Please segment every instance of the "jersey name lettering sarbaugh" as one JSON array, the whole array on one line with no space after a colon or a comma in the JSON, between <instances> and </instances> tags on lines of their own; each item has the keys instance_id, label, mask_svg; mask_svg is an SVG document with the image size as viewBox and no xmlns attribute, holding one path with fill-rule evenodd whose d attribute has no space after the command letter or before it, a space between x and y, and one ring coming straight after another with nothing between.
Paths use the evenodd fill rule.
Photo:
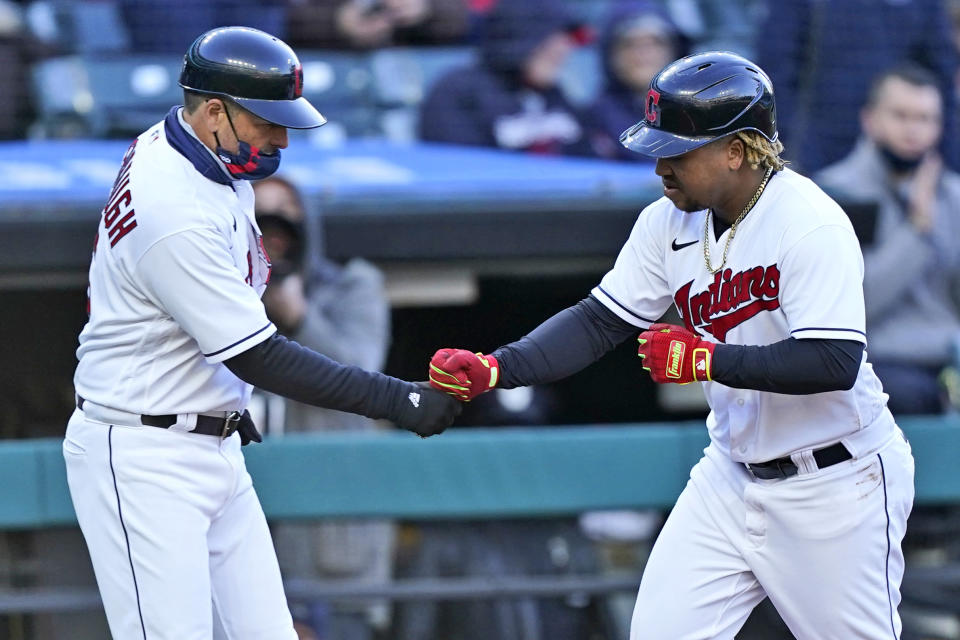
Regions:
<instances>
[{"instance_id":1,"label":"jersey name lettering sarbaugh","mask_svg":"<svg viewBox=\"0 0 960 640\"><path fill-rule=\"evenodd\" d=\"M110 246L114 247L118 242L137 226L134 209L132 205L132 196L129 188L130 176L129 176L133 158L135 154L137 141L135 139L125 154L120 170L112 188L107 204L103 210L103 223L110 239Z\"/></svg>"},{"instance_id":2,"label":"jersey name lettering sarbaugh","mask_svg":"<svg viewBox=\"0 0 960 640\"><path fill-rule=\"evenodd\" d=\"M778 309L780 305L778 297L780 273L777 264L766 267L758 266L733 274L731 268L716 273L713 281L706 290L692 295L690 293L694 280L688 282L675 292L674 300L686 327L693 332L702 333L698 329L708 332L721 342L726 342L726 336L730 330L761 312Z\"/></svg>"}]
</instances>

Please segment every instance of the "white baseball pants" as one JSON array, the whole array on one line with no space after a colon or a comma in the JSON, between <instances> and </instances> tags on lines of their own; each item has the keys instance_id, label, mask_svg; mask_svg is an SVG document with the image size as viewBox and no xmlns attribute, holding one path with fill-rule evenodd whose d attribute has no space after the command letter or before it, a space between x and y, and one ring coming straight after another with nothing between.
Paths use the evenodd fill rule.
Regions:
<instances>
[{"instance_id":1,"label":"white baseball pants","mask_svg":"<svg viewBox=\"0 0 960 640\"><path fill-rule=\"evenodd\" d=\"M90 554L112 635L119 640L211 640L214 601L226 634L232 640L296 640L269 531L241 453L239 437L220 438L146 426L121 426L92 421L77 409L69 421L63 447L71 496Z\"/></svg>"},{"instance_id":2,"label":"white baseball pants","mask_svg":"<svg viewBox=\"0 0 960 640\"><path fill-rule=\"evenodd\" d=\"M767 595L798 640L897 640L902 627L897 610L904 567L901 545L914 496L914 462L908 445L899 430L878 453L786 479L758 480L711 444L696 467L654 546L643 575L632 620L630 640L682 640L733 639L753 608Z\"/></svg>"}]
</instances>

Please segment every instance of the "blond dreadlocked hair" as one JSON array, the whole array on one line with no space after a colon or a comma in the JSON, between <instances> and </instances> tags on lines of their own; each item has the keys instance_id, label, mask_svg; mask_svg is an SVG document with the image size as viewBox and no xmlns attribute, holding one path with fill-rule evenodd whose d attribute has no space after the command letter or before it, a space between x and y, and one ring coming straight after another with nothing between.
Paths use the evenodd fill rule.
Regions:
<instances>
[{"instance_id":1,"label":"blond dreadlocked hair","mask_svg":"<svg viewBox=\"0 0 960 640\"><path fill-rule=\"evenodd\" d=\"M759 132L751 130L736 131L737 137L744 142L746 149L746 159L751 168L756 169L760 167L771 168L777 171L782 170L787 163L778 156L783 150L783 145L779 141L771 142Z\"/></svg>"}]
</instances>

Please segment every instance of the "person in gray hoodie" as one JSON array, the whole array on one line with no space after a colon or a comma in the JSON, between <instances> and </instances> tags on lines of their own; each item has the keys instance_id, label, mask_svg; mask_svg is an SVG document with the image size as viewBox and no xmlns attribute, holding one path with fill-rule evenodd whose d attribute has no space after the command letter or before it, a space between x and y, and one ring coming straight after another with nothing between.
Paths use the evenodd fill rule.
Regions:
<instances>
[{"instance_id":1,"label":"person in gray hoodie","mask_svg":"<svg viewBox=\"0 0 960 640\"><path fill-rule=\"evenodd\" d=\"M943 99L936 76L918 66L899 66L881 73L874 81L861 114L862 135L851 154L813 176L822 187L846 201L875 202L878 208L874 240L863 248L865 268L864 286L870 359L890 398L888 405L894 413L926 414L944 411L944 394L937 378L944 368L955 363L960 331L960 175L946 168L937 150L943 131Z\"/></svg>"},{"instance_id":2,"label":"person in gray hoodie","mask_svg":"<svg viewBox=\"0 0 960 640\"><path fill-rule=\"evenodd\" d=\"M282 177L271 177L255 183L256 213L273 266L272 277L263 298L269 318L295 341L337 361L377 371L384 367L390 338L390 308L385 293L382 273L371 263L356 258L341 266L323 256L319 216L308 216L297 187ZM373 584L389 582L393 569L394 525L386 520L342 520L317 523L277 522L272 529L283 578L317 579L348 578ZM389 620L388 604L374 600L350 603L292 603L291 609L301 637L308 637L307 628L320 636L342 640L370 640ZM369 432L378 429L376 422L366 417L285 400L282 424L284 431Z\"/></svg>"}]
</instances>

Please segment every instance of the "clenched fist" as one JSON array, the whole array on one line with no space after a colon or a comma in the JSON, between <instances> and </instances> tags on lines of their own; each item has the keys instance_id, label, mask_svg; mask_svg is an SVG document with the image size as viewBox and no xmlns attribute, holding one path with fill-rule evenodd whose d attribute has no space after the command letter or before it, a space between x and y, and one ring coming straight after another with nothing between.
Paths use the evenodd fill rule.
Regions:
<instances>
[{"instance_id":1,"label":"clenched fist","mask_svg":"<svg viewBox=\"0 0 960 640\"><path fill-rule=\"evenodd\" d=\"M411 431L424 438L441 433L452 424L454 420L462 411L462 404L458 402L446 394L434 390L425 382L414 382L407 387L407 397L401 398L394 419L399 427Z\"/></svg>"},{"instance_id":2,"label":"clenched fist","mask_svg":"<svg viewBox=\"0 0 960 640\"><path fill-rule=\"evenodd\" d=\"M691 382L712 380L712 360L715 344L704 340L684 327L662 323L655 323L648 330L641 333L638 338L639 345L638 354L643 361L643 368L650 372L652 379L659 383L675 383L686 384Z\"/></svg>"},{"instance_id":3,"label":"clenched fist","mask_svg":"<svg viewBox=\"0 0 960 640\"><path fill-rule=\"evenodd\" d=\"M461 349L439 349L430 361L429 377L431 386L465 402L469 401L481 394L494 388L499 380L499 365L494 357Z\"/></svg>"}]
</instances>

